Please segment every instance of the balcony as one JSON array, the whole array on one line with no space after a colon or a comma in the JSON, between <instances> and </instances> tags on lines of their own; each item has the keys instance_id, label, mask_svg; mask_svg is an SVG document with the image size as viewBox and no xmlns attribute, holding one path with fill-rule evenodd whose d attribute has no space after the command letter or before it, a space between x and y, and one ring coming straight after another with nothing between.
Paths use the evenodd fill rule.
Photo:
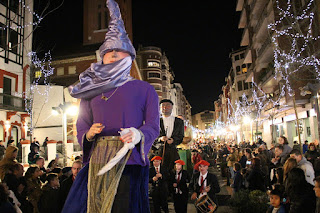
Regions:
<instances>
[{"instance_id":1,"label":"balcony","mask_svg":"<svg viewBox=\"0 0 320 213\"><path fill-rule=\"evenodd\" d=\"M12 110L21 112L25 112L25 100L23 98L15 96L5 94L1 93L0 94L0 108L3 109L8 110Z\"/></svg>"},{"instance_id":2,"label":"balcony","mask_svg":"<svg viewBox=\"0 0 320 213\"><path fill-rule=\"evenodd\" d=\"M252 63L252 52L250 47L248 47L245 52L244 61L243 63L249 64L247 63Z\"/></svg>"},{"instance_id":3,"label":"balcony","mask_svg":"<svg viewBox=\"0 0 320 213\"><path fill-rule=\"evenodd\" d=\"M241 41L240 46L248 46L249 44L249 32L248 28L246 28L243 33Z\"/></svg>"},{"instance_id":4,"label":"balcony","mask_svg":"<svg viewBox=\"0 0 320 213\"><path fill-rule=\"evenodd\" d=\"M251 6L251 14L252 14L250 18L250 20L256 20L259 16L264 8L265 4L270 1L268 0L254 0L251 5L250 8Z\"/></svg>"},{"instance_id":5,"label":"balcony","mask_svg":"<svg viewBox=\"0 0 320 213\"><path fill-rule=\"evenodd\" d=\"M261 57L267 48L272 46L271 43L271 38L269 37L268 36L263 44L260 49L258 49L257 53L258 57Z\"/></svg>"},{"instance_id":6,"label":"balcony","mask_svg":"<svg viewBox=\"0 0 320 213\"><path fill-rule=\"evenodd\" d=\"M244 0L237 0L236 9L236 11L242 11L243 10Z\"/></svg>"},{"instance_id":7,"label":"balcony","mask_svg":"<svg viewBox=\"0 0 320 213\"><path fill-rule=\"evenodd\" d=\"M275 86L279 85L278 84L278 80L279 79L275 78L275 71L272 63L270 63L269 66L261 71L261 73L259 77L259 84L266 93L273 93L274 91Z\"/></svg>"},{"instance_id":8,"label":"balcony","mask_svg":"<svg viewBox=\"0 0 320 213\"><path fill-rule=\"evenodd\" d=\"M241 13L240 20L238 26L239 29L245 28L247 25L247 18L246 11L244 8Z\"/></svg>"},{"instance_id":9,"label":"balcony","mask_svg":"<svg viewBox=\"0 0 320 213\"><path fill-rule=\"evenodd\" d=\"M270 20L274 20L274 18L271 12L272 11L272 7L270 7L270 10L268 5L265 5L265 7L259 18L257 23L254 28L255 35L253 39L259 43L263 42L264 39L269 35L268 30L268 26L272 21Z\"/></svg>"}]
</instances>

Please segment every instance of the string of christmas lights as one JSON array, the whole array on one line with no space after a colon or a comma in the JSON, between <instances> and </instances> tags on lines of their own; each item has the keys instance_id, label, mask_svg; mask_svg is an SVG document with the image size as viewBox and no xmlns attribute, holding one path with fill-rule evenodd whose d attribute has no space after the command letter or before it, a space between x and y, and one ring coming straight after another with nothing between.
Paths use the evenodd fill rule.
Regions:
<instances>
[{"instance_id":1,"label":"string of christmas lights","mask_svg":"<svg viewBox=\"0 0 320 213\"><path fill-rule=\"evenodd\" d=\"M19 7L21 7L30 14L31 14L33 18L32 19L33 21L26 23L23 25L11 26L13 25L5 25L4 27L0 27L0 29L4 29L5 30L11 28L9 29L14 29L14 30L18 29L22 29L26 28L30 26L34 26L39 25L43 18L33 11L33 9L29 7L29 6L25 4L25 1L21 0L19 0Z\"/></svg>"},{"instance_id":2,"label":"string of christmas lights","mask_svg":"<svg viewBox=\"0 0 320 213\"><path fill-rule=\"evenodd\" d=\"M47 103L49 96L49 92L51 88L49 80L49 77L54 74L54 69L55 68L51 67L51 63L52 59L50 51L47 52L41 60L37 55L36 52L30 52L29 51L28 56L30 60L30 64L32 68L36 71L34 73L30 73L35 75L32 77L34 77L29 89L23 95L25 103L25 108L27 112L30 117L30 131L32 134L33 126L33 117L32 119L33 101L34 96L37 92L40 95L45 97L45 103ZM40 80L44 82L40 84L45 86L44 91L43 93L39 88ZM35 74L37 71L37 75L36 76Z\"/></svg>"}]
</instances>

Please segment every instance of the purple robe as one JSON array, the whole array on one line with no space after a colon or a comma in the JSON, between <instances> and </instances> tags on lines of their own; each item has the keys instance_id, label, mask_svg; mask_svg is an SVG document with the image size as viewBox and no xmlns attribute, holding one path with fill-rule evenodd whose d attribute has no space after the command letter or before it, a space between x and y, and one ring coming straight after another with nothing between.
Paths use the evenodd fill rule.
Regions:
<instances>
[{"instance_id":1,"label":"purple robe","mask_svg":"<svg viewBox=\"0 0 320 213\"><path fill-rule=\"evenodd\" d=\"M86 166L80 171L69 193L63 212L86 212L88 164L94 144L94 142L87 142L85 135L93 123L102 123L105 127L101 133L96 136L119 136L120 128L128 128L133 127L141 131L144 136L144 140L137 144L133 150L131 155L127 163L130 167L127 172L132 173L130 183L130 202L131 212L149 212L145 209L141 209L141 204L149 208L148 201L148 175L149 163L147 155L155 139L158 137L160 129L159 124L159 103L158 96L153 87L146 82L138 80L134 80L128 82L117 89L117 91L111 96L115 89L102 94L106 97L111 97L108 101L101 99L101 95L95 97L89 100L82 99L80 103L80 108L77 123L77 133L78 141L83 149L83 161ZM137 166L137 169L131 169L133 167Z\"/></svg>"}]
</instances>

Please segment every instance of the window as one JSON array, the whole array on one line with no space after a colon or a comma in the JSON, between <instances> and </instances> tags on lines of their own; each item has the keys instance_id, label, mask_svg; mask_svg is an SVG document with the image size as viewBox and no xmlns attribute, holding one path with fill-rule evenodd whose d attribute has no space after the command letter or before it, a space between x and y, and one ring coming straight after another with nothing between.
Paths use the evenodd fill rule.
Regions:
<instances>
[{"instance_id":1,"label":"window","mask_svg":"<svg viewBox=\"0 0 320 213\"><path fill-rule=\"evenodd\" d=\"M17 13L18 12L19 4L19 0L10 0L9 4L9 8L14 12Z\"/></svg>"},{"instance_id":2,"label":"window","mask_svg":"<svg viewBox=\"0 0 320 213\"><path fill-rule=\"evenodd\" d=\"M153 85L153 87L154 87L156 91L161 91L161 86L159 85Z\"/></svg>"},{"instance_id":3,"label":"window","mask_svg":"<svg viewBox=\"0 0 320 213\"><path fill-rule=\"evenodd\" d=\"M236 54L235 58L235 62L236 61L240 59L238 54L237 56Z\"/></svg>"},{"instance_id":4,"label":"window","mask_svg":"<svg viewBox=\"0 0 320 213\"><path fill-rule=\"evenodd\" d=\"M160 69L160 63L156 61L148 61L148 67L159 67Z\"/></svg>"},{"instance_id":5,"label":"window","mask_svg":"<svg viewBox=\"0 0 320 213\"><path fill-rule=\"evenodd\" d=\"M101 12L98 12L98 19L97 28L99 31L102 27L101 18Z\"/></svg>"},{"instance_id":6,"label":"window","mask_svg":"<svg viewBox=\"0 0 320 213\"><path fill-rule=\"evenodd\" d=\"M244 64L240 67L242 67L242 73L247 73L247 69L246 64Z\"/></svg>"},{"instance_id":7,"label":"window","mask_svg":"<svg viewBox=\"0 0 320 213\"><path fill-rule=\"evenodd\" d=\"M241 53L240 55L240 59L243 59L244 57L244 53Z\"/></svg>"},{"instance_id":8,"label":"window","mask_svg":"<svg viewBox=\"0 0 320 213\"><path fill-rule=\"evenodd\" d=\"M5 25L1 23L0 24L0 46L1 48L5 48L7 41L7 37L6 33L7 31L5 29Z\"/></svg>"},{"instance_id":9,"label":"window","mask_svg":"<svg viewBox=\"0 0 320 213\"><path fill-rule=\"evenodd\" d=\"M163 92L167 92L165 87L163 87L162 90Z\"/></svg>"},{"instance_id":10,"label":"window","mask_svg":"<svg viewBox=\"0 0 320 213\"><path fill-rule=\"evenodd\" d=\"M239 97L239 101L242 102L242 97Z\"/></svg>"},{"instance_id":11,"label":"window","mask_svg":"<svg viewBox=\"0 0 320 213\"><path fill-rule=\"evenodd\" d=\"M238 91L242 91L243 87L242 86L242 81L239 81L237 82L238 86Z\"/></svg>"},{"instance_id":12,"label":"window","mask_svg":"<svg viewBox=\"0 0 320 213\"><path fill-rule=\"evenodd\" d=\"M58 67L57 70L57 76L64 75L64 67Z\"/></svg>"},{"instance_id":13,"label":"window","mask_svg":"<svg viewBox=\"0 0 320 213\"><path fill-rule=\"evenodd\" d=\"M9 43L9 50L17 54L18 52L18 33L15 31L11 29L10 28Z\"/></svg>"},{"instance_id":14,"label":"window","mask_svg":"<svg viewBox=\"0 0 320 213\"><path fill-rule=\"evenodd\" d=\"M243 80L244 90L248 90L249 88L249 83L247 83L244 81Z\"/></svg>"},{"instance_id":15,"label":"window","mask_svg":"<svg viewBox=\"0 0 320 213\"><path fill-rule=\"evenodd\" d=\"M166 65L163 64L162 67L162 69L167 69Z\"/></svg>"},{"instance_id":16,"label":"window","mask_svg":"<svg viewBox=\"0 0 320 213\"><path fill-rule=\"evenodd\" d=\"M167 80L166 76L164 76L163 75L162 80Z\"/></svg>"},{"instance_id":17,"label":"window","mask_svg":"<svg viewBox=\"0 0 320 213\"><path fill-rule=\"evenodd\" d=\"M42 73L41 70L37 70L36 72L35 70L35 78L41 78L42 77Z\"/></svg>"},{"instance_id":18,"label":"window","mask_svg":"<svg viewBox=\"0 0 320 213\"><path fill-rule=\"evenodd\" d=\"M148 74L148 78L161 78L161 75L158 73L153 72L149 72Z\"/></svg>"},{"instance_id":19,"label":"window","mask_svg":"<svg viewBox=\"0 0 320 213\"><path fill-rule=\"evenodd\" d=\"M241 70L240 66L237 66L236 68L237 74L241 74Z\"/></svg>"},{"instance_id":20,"label":"window","mask_svg":"<svg viewBox=\"0 0 320 213\"><path fill-rule=\"evenodd\" d=\"M8 0L0 0L0 3L4 5L5 6L7 6L8 2Z\"/></svg>"},{"instance_id":21,"label":"window","mask_svg":"<svg viewBox=\"0 0 320 213\"><path fill-rule=\"evenodd\" d=\"M68 69L68 74L76 74L76 66L69 66Z\"/></svg>"}]
</instances>

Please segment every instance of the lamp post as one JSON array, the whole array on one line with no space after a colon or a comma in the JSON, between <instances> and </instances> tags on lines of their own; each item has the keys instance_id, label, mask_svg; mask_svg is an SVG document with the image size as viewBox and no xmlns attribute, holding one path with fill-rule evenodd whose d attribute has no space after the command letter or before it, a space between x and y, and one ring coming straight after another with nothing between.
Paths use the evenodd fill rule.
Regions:
<instances>
[{"instance_id":1,"label":"lamp post","mask_svg":"<svg viewBox=\"0 0 320 213\"><path fill-rule=\"evenodd\" d=\"M62 114L62 118L63 136L62 148L63 162L64 166L68 165L67 164L67 157L68 159L67 152L67 115L75 116L78 112L78 108L76 106L71 103L67 102L63 103L65 104L61 104L57 107L52 107L52 114L55 115Z\"/></svg>"}]
</instances>

